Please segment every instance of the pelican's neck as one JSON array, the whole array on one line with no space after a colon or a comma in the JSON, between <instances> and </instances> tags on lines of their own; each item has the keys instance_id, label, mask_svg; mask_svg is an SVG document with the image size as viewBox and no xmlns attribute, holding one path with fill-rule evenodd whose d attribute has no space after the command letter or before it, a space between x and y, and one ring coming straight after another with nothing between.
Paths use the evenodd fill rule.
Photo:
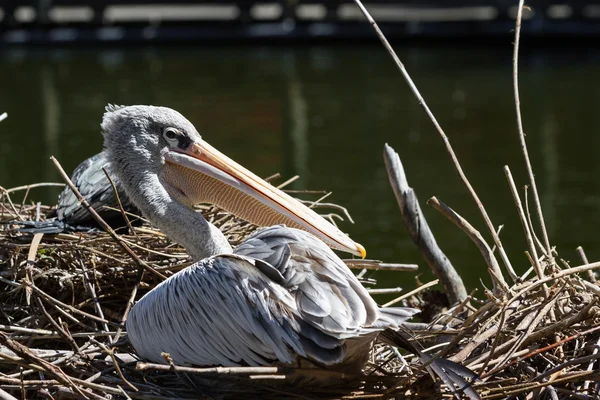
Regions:
<instances>
[{"instance_id":1,"label":"pelican's neck","mask_svg":"<svg viewBox=\"0 0 600 400\"><path fill-rule=\"evenodd\" d=\"M134 177L118 176L125 187L126 192L145 217L156 226L171 239L183 245L188 253L196 261L218 254L231 253L232 249L222 232L203 217L201 213L195 211L182 204L169 194L156 174L146 173Z\"/></svg>"}]
</instances>

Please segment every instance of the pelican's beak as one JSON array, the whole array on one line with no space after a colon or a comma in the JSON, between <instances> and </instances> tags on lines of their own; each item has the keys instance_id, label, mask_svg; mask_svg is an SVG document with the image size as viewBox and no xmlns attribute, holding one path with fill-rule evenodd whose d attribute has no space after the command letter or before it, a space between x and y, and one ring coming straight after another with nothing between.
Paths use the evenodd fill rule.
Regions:
<instances>
[{"instance_id":1,"label":"pelican's beak","mask_svg":"<svg viewBox=\"0 0 600 400\"><path fill-rule=\"evenodd\" d=\"M171 192L189 204L210 203L218 206L245 220L260 226L268 226L276 224L283 224L310 232L332 247L364 258L366 254L364 247L352 240L336 227L314 211L262 179L226 156L204 141L200 140L193 143L185 150L169 150L163 153L166 162L160 178Z\"/></svg>"}]
</instances>

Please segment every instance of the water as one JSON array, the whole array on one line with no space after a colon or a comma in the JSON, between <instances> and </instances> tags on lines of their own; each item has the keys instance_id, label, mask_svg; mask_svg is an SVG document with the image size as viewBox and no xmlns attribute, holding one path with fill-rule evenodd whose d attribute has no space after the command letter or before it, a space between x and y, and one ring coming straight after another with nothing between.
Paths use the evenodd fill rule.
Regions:
<instances>
[{"instance_id":1,"label":"water","mask_svg":"<svg viewBox=\"0 0 600 400\"><path fill-rule=\"evenodd\" d=\"M473 202L454 169L438 135L383 49L375 43L352 47L213 47L22 50L13 48L0 52L0 111L7 111L10 117L0 124L0 185L7 187L42 181L61 181L47 157L54 154L68 171L102 148L99 124L104 106L109 102L120 104L150 104L171 106L188 117L209 142L261 176L279 172L285 177L302 175L294 189L326 189L334 192L328 200L346 205L356 223L341 226L367 248L369 257L396 262L419 263L422 282L432 277L405 231L387 178L382 157L383 144L387 142L398 151L438 241L466 281L468 290L490 283L483 258L467 237L423 201L435 195L465 217L489 239L489 234ZM523 114L531 157L538 182L549 235L562 258L578 264L575 248L581 244L592 261L600 258L596 228L600 223L600 184L595 180L598 173L597 151L600 146L600 123L596 116L599 100L600 50L524 49L520 72ZM511 47L496 48L398 48L399 54L451 141L465 171L496 225L505 225L501 237L516 269L522 272L527 264L525 238L501 167L508 163L520 188L527 182L518 143L511 82ZM381 286L415 287L415 279L412 273L378 274ZM54 203L58 190L38 189L30 194L31 199Z\"/></svg>"}]
</instances>

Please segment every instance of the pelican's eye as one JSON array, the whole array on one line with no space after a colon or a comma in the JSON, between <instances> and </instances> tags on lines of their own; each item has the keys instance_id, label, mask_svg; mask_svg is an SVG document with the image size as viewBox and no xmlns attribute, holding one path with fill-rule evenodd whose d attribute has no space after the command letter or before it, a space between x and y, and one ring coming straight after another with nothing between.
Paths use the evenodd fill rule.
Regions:
<instances>
[{"instance_id":1,"label":"pelican's eye","mask_svg":"<svg viewBox=\"0 0 600 400\"><path fill-rule=\"evenodd\" d=\"M183 150L187 149L191 143L191 139L179 129L171 127L168 127L163 130L163 136L171 148L176 147Z\"/></svg>"},{"instance_id":2,"label":"pelican's eye","mask_svg":"<svg viewBox=\"0 0 600 400\"><path fill-rule=\"evenodd\" d=\"M164 129L163 134L164 138L168 141L170 142L177 141L178 137L181 136L181 132L174 128L169 127Z\"/></svg>"}]
</instances>

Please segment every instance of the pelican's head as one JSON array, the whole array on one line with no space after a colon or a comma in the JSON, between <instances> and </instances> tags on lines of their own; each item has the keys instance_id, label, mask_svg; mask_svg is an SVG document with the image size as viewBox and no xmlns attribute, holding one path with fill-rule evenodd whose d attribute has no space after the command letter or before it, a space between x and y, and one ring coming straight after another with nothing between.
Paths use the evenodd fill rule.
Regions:
<instances>
[{"instance_id":1,"label":"pelican's head","mask_svg":"<svg viewBox=\"0 0 600 400\"><path fill-rule=\"evenodd\" d=\"M116 160L121 168L128 168L127 174L152 174L158 176L161 183L173 198L189 206L201 203L214 204L249 222L262 226L284 224L310 232L333 248L364 257L365 249L315 212L238 164L208 144L189 121L176 111L165 107L143 106L116 106L108 105L102 123L105 148L112 160Z\"/></svg>"}]
</instances>

